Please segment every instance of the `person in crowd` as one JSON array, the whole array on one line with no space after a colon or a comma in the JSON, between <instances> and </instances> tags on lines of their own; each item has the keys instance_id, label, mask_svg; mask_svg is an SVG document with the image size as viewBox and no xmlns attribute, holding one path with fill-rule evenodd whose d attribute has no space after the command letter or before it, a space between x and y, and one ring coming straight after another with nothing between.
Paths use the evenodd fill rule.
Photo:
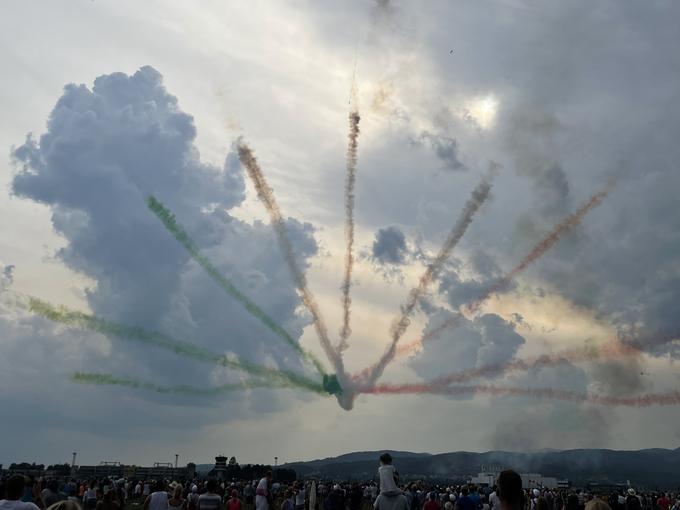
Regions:
<instances>
[{"instance_id":1,"label":"person in crowd","mask_svg":"<svg viewBox=\"0 0 680 510\"><path fill-rule=\"evenodd\" d=\"M76 500L72 500L66 499L68 500L63 500L55 503L46 509L48 510L82 510L80 505Z\"/></svg>"},{"instance_id":2,"label":"person in crowd","mask_svg":"<svg viewBox=\"0 0 680 510\"><path fill-rule=\"evenodd\" d=\"M295 510L295 504L293 498L293 492L289 490L285 490L284 497L280 507L281 510Z\"/></svg>"},{"instance_id":3,"label":"person in crowd","mask_svg":"<svg viewBox=\"0 0 680 510\"><path fill-rule=\"evenodd\" d=\"M316 510L317 506L317 488L316 483L317 482L313 481L312 482L309 489L309 510Z\"/></svg>"},{"instance_id":4,"label":"person in crowd","mask_svg":"<svg viewBox=\"0 0 680 510\"><path fill-rule=\"evenodd\" d=\"M235 489L231 489L231 496L226 505L226 510L241 510L241 505L242 507L241 501L239 498L239 492Z\"/></svg>"},{"instance_id":5,"label":"person in crowd","mask_svg":"<svg viewBox=\"0 0 680 510\"><path fill-rule=\"evenodd\" d=\"M324 500L323 506L324 510L345 510L345 506L346 502L345 494L339 484L337 484L332 487L332 489L328 495Z\"/></svg>"},{"instance_id":6,"label":"person in crowd","mask_svg":"<svg viewBox=\"0 0 680 510\"><path fill-rule=\"evenodd\" d=\"M597 498L595 499L591 499L585 506L585 510L612 510L610 506L602 499Z\"/></svg>"},{"instance_id":7,"label":"person in crowd","mask_svg":"<svg viewBox=\"0 0 680 510\"><path fill-rule=\"evenodd\" d=\"M469 494L469 490L467 486L462 488L461 495L458 499L456 503L456 510L478 510L478 508L470 497Z\"/></svg>"},{"instance_id":8,"label":"person in crowd","mask_svg":"<svg viewBox=\"0 0 680 510\"><path fill-rule=\"evenodd\" d=\"M182 484L175 484L172 494L172 498L168 500L168 510L186 510L186 501L183 496L184 490Z\"/></svg>"},{"instance_id":9,"label":"person in crowd","mask_svg":"<svg viewBox=\"0 0 680 510\"><path fill-rule=\"evenodd\" d=\"M47 484L46 488L42 491L41 495L45 506L48 507L60 501L68 499L65 493L59 491L59 482L56 480L50 480Z\"/></svg>"},{"instance_id":10,"label":"person in crowd","mask_svg":"<svg viewBox=\"0 0 680 510\"><path fill-rule=\"evenodd\" d=\"M304 484L298 484L296 488L295 495L295 510L305 510L306 496L306 492Z\"/></svg>"},{"instance_id":11,"label":"person in crowd","mask_svg":"<svg viewBox=\"0 0 680 510\"><path fill-rule=\"evenodd\" d=\"M256 506L256 510L269 510L270 506L271 496L272 471L267 471L264 477L260 479L256 489L256 497L255 502Z\"/></svg>"},{"instance_id":12,"label":"person in crowd","mask_svg":"<svg viewBox=\"0 0 680 510\"><path fill-rule=\"evenodd\" d=\"M83 500L83 504L84 510L95 510L96 508L98 498L97 491L97 484L96 480L90 480L84 492L82 502Z\"/></svg>"},{"instance_id":13,"label":"person in crowd","mask_svg":"<svg viewBox=\"0 0 680 510\"><path fill-rule=\"evenodd\" d=\"M208 480L205 493L200 495L198 499L198 510L222 510L222 498L217 493L218 485L216 480Z\"/></svg>"},{"instance_id":14,"label":"person in crowd","mask_svg":"<svg viewBox=\"0 0 680 510\"><path fill-rule=\"evenodd\" d=\"M504 470L499 474L497 492L500 504L502 510L522 510L524 503L524 498L522 488L522 480L518 473L512 470Z\"/></svg>"},{"instance_id":15,"label":"person in crowd","mask_svg":"<svg viewBox=\"0 0 680 510\"><path fill-rule=\"evenodd\" d=\"M143 506L143 510L168 510L168 494L165 490L164 480L158 479L154 485L155 489L145 500Z\"/></svg>"},{"instance_id":16,"label":"person in crowd","mask_svg":"<svg viewBox=\"0 0 680 510\"><path fill-rule=\"evenodd\" d=\"M120 510L120 505L117 500L115 491L109 488L104 494L102 499L96 503L96 510Z\"/></svg>"},{"instance_id":17,"label":"person in crowd","mask_svg":"<svg viewBox=\"0 0 680 510\"><path fill-rule=\"evenodd\" d=\"M423 505L422 510L441 510L441 506L437 500L437 496L436 492L432 491L428 493L427 501Z\"/></svg>"},{"instance_id":18,"label":"person in crowd","mask_svg":"<svg viewBox=\"0 0 680 510\"><path fill-rule=\"evenodd\" d=\"M374 503L374 510L409 510L407 498L399 489L396 493L392 492L388 495L381 490Z\"/></svg>"},{"instance_id":19,"label":"person in crowd","mask_svg":"<svg viewBox=\"0 0 680 510\"><path fill-rule=\"evenodd\" d=\"M12 475L7 481L4 487L5 495L4 499L0 500L0 510L36 510L45 509L42 498L37 484L34 489L34 502L25 502L20 500L24 494L27 483L26 478L22 475Z\"/></svg>"},{"instance_id":20,"label":"person in crowd","mask_svg":"<svg viewBox=\"0 0 680 510\"><path fill-rule=\"evenodd\" d=\"M249 507L253 505L254 501L255 491L253 487L252 483L247 483L245 487L244 488L243 493L245 501L245 504Z\"/></svg>"},{"instance_id":21,"label":"person in crowd","mask_svg":"<svg viewBox=\"0 0 680 510\"><path fill-rule=\"evenodd\" d=\"M498 489L497 485L494 485L492 491L489 496L489 500L490 508L492 510L501 510L500 499L498 496ZM561 508L558 510L562 510Z\"/></svg>"},{"instance_id":22,"label":"person in crowd","mask_svg":"<svg viewBox=\"0 0 680 510\"><path fill-rule=\"evenodd\" d=\"M188 510L198 510L198 502L199 498L198 487L196 484L192 484L189 494L187 496L187 506Z\"/></svg>"},{"instance_id":23,"label":"person in crowd","mask_svg":"<svg viewBox=\"0 0 680 510\"><path fill-rule=\"evenodd\" d=\"M662 493L660 497L658 498L656 503L658 508L658 510L669 510L671 503L670 499L668 498L667 494L663 493Z\"/></svg>"},{"instance_id":24,"label":"person in crowd","mask_svg":"<svg viewBox=\"0 0 680 510\"><path fill-rule=\"evenodd\" d=\"M633 488L628 488L628 494L625 500L625 510L641 510L641 503L639 498Z\"/></svg>"},{"instance_id":25,"label":"person in crowd","mask_svg":"<svg viewBox=\"0 0 680 510\"><path fill-rule=\"evenodd\" d=\"M469 496L473 504L475 509L480 509L481 507L481 498L475 485L472 485L469 491Z\"/></svg>"},{"instance_id":26,"label":"person in crowd","mask_svg":"<svg viewBox=\"0 0 680 510\"><path fill-rule=\"evenodd\" d=\"M392 464L392 458L389 453L385 453L380 456L380 465L378 469L378 474L380 482L380 494L387 496L394 496L402 493L397 486L398 480L398 476L394 467Z\"/></svg>"}]
</instances>

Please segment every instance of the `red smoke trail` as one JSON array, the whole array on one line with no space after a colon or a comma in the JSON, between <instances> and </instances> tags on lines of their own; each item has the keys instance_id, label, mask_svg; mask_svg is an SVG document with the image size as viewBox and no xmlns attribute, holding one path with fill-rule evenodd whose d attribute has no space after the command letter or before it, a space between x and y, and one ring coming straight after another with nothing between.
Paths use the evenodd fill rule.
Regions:
<instances>
[{"instance_id":1,"label":"red smoke trail","mask_svg":"<svg viewBox=\"0 0 680 510\"><path fill-rule=\"evenodd\" d=\"M534 246L532 250L522 259L520 263L516 266L503 277L482 297L467 306L468 310L473 313L477 312L483 303L490 296L506 288L515 277L544 254L556 244L564 233L576 227L582 220L588 212L600 205L607 196L613 186L613 181L607 187L591 196L589 200L580 206L577 211L569 216L553 228L550 233Z\"/></svg>"},{"instance_id":2,"label":"red smoke trail","mask_svg":"<svg viewBox=\"0 0 680 510\"><path fill-rule=\"evenodd\" d=\"M338 347L340 353L348 347L347 340L351 334L350 322L351 306L350 290L351 286L351 278L354 260L353 250L355 238L354 210L355 200L354 190L356 178L357 154L360 116L356 109L349 113L349 129L346 168L347 172L345 186L345 207L346 217L345 234L346 240L345 269L342 287L343 323L340 333L340 341Z\"/></svg>"},{"instance_id":3,"label":"red smoke trail","mask_svg":"<svg viewBox=\"0 0 680 510\"><path fill-rule=\"evenodd\" d=\"M576 211L554 227L544 238L540 240L524 258L485 293L467 306L469 312L476 313L491 296L506 288L515 277L554 246L564 233L574 228L580 223L587 213L601 204L611 190L613 183L595 194ZM429 331L419 339L403 345L397 349L397 355L401 356L410 354L422 346L426 342L435 338L448 328L458 325L462 317L459 313L447 319L439 325Z\"/></svg>"},{"instance_id":4,"label":"red smoke trail","mask_svg":"<svg viewBox=\"0 0 680 510\"><path fill-rule=\"evenodd\" d=\"M552 366L565 363L588 361L618 357L640 355L641 351L635 347L621 343L617 341L612 341L599 346L588 346L581 348L574 348L547 354L521 359L514 359L503 363L489 364L475 368L451 373L434 379L429 383L438 386L467 382L478 378L503 374L510 372L527 371L533 368Z\"/></svg>"},{"instance_id":5,"label":"red smoke trail","mask_svg":"<svg viewBox=\"0 0 680 510\"><path fill-rule=\"evenodd\" d=\"M242 142L238 143L238 152L241 163L244 165L261 201L267 210L279 244L292 276L300 294L302 301L312 316L315 328L321 344L329 360L333 365L340 377L344 374L343 360L333 347L328 336L327 330L317 303L307 285L306 277L297 264L291 243L288 237L284 221L272 189L268 184L250 147Z\"/></svg>"},{"instance_id":6,"label":"red smoke trail","mask_svg":"<svg viewBox=\"0 0 680 510\"><path fill-rule=\"evenodd\" d=\"M680 391L675 390L662 393L654 393L628 397L621 397L575 392L551 388L538 388L506 387L491 385L479 385L451 386L424 384L412 384L392 385L384 384L360 392L372 394L429 394L450 395L483 394L494 396L526 396L538 399L560 400L578 402L584 402L606 406L646 407L655 406L671 406L680 405Z\"/></svg>"},{"instance_id":7,"label":"red smoke trail","mask_svg":"<svg viewBox=\"0 0 680 510\"><path fill-rule=\"evenodd\" d=\"M354 377L355 381L364 386L372 386L382 374L385 368L394 358L397 344L409 325L411 316L419 300L425 293L429 285L438 275L443 265L449 257L452 251L463 236L472 221L475 214L488 197L492 187L485 176L473 191L460 216L437 255L420 278L418 286L413 288L408 295L406 303L402 305L400 318L393 323L391 329L392 339L384 354L377 363L369 367Z\"/></svg>"}]
</instances>

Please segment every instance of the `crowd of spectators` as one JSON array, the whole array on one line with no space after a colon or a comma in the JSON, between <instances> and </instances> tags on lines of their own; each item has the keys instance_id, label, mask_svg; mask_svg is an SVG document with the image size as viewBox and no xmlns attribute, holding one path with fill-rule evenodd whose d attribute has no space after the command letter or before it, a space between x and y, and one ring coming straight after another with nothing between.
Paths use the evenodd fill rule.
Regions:
<instances>
[{"instance_id":1,"label":"crowd of spectators","mask_svg":"<svg viewBox=\"0 0 680 510\"><path fill-rule=\"evenodd\" d=\"M0 510L680 510L680 494L629 489L600 493L577 489L523 488L520 476L511 470L501 472L495 486L455 485L440 485L421 482L401 484L389 454L381 456L377 482L351 483L316 481L295 482L290 484L278 483L269 472L259 480L226 482L213 479L165 480L95 479L90 480L58 479L47 480L15 475L0 481Z\"/></svg>"}]
</instances>

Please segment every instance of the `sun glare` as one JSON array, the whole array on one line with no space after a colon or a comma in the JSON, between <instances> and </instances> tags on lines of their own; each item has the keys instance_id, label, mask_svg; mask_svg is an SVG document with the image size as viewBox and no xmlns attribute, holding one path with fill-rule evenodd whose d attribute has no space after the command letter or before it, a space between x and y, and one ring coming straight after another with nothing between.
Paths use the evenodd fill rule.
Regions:
<instances>
[{"instance_id":1,"label":"sun glare","mask_svg":"<svg viewBox=\"0 0 680 510\"><path fill-rule=\"evenodd\" d=\"M483 129L490 129L494 127L499 103L496 97L491 95L480 97L476 97L467 102L465 116L472 119Z\"/></svg>"}]
</instances>

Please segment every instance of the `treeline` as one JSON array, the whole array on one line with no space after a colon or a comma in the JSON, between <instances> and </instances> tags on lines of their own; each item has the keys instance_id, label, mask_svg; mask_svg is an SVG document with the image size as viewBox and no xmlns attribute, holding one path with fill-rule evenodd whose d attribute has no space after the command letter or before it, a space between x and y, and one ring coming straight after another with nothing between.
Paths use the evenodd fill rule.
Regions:
<instances>
[{"instance_id":1,"label":"treeline","mask_svg":"<svg viewBox=\"0 0 680 510\"><path fill-rule=\"evenodd\" d=\"M281 468L272 469L271 465L254 464L240 465L231 463L227 465L225 474L227 480L253 480L262 478L269 469L273 472L274 481L277 482L289 483L295 481L297 477L295 470L291 469Z\"/></svg>"}]
</instances>

